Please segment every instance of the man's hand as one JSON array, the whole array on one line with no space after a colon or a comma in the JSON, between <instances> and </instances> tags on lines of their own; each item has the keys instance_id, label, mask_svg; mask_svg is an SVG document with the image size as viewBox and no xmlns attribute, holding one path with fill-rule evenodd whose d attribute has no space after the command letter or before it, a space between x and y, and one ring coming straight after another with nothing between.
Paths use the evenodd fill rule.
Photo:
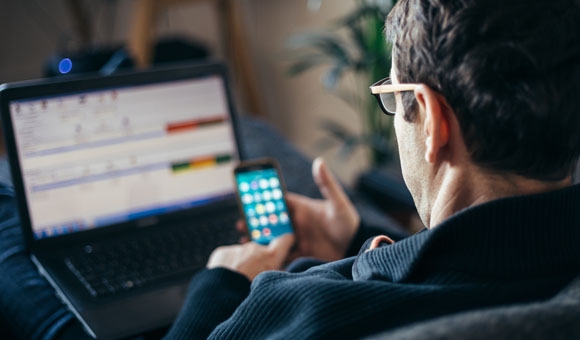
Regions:
<instances>
[{"instance_id":1,"label":"man's hand","mask_svg":"<svg viewBox=\"0 0 580 340\"><path fill-rule=\"evenodd\" d=\"M206 268L212 268L221 267L235 271L246 276L251 281L259 274L264 271L273 270L280 270L288 257L289 252L295 240L294 234L285 234L273 240L267 247L253 242L249 242L242 245L225 246L216 248L211 255Z\"/></svg>"},{"instance_id":2,"label":"man's hand","mask_svg":"<svg viewBox=\"0 0 580 340\"><path fill-rule=\"evenodd\" d=\"M312 170L314 179L325 200L313 199L300 195L288 193L287 200L291 214L297 240L297 246L290 255L290 259L301 257L312 257L327 261L334 261L344 257L360 223L360 218L355 208L348 198L340 185L321 158L316 158L313 163ZM237 225L238 230L247 233L244 221L239 221ZM247 242L248 238L244 237L241 242Z\"/></svg>"},{"instance_id":3,"label":"man's hand","mask_svg":"<svg viewBox=\"0 0 580 340\"><path fill-rule=\"evenodd\" d=\"M295 194L288 194L287 201L293 217L293 222L297 239L297 248L292 257L308 256L327 261L335 261L343 258L358 228L360 221L360 216L340 185L321 158L316 158L313 163L312 170L314 180L325 200L318 200Z\"/></svg>"}]
</instances>

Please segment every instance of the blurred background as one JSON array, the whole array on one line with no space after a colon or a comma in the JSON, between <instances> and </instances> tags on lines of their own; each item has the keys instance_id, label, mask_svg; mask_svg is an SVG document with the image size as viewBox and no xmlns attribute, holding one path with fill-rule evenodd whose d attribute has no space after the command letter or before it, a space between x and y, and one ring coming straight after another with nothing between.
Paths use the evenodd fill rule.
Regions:
<instances>
[{"instance_id":1,"label":"blurred background","mask_svg":"<svg viewBox=\"0 0 580 340\"><path fill-rule=\"evenodd\" d=\"M388 75L390 67L390 50L383 36L384 19L396 0L13 0L0 0L0 83L91 72L109 74L119 70L151 67L167 63L191 60L218 59L227 62L230 67L238 112L242 115L262 120L309 158L323 156L331 168L346 185L366 195L412 230L422 227L416 217L413 202L401 178L391 118L383 115L367 89L370 84ZM580 177L579 166L575 177Z\"/></svg>"},{"instance_id":2,"label":"blurred background","mask_svg":"<svg viewBox=\"0 0 580 340\"><path fill-rule=\"evenodd\" d=\"M330 0L46 0L0 0L0 83L31 79L57 75L72 67L71 74L78 70L77 65L101 58L99 70L109 61L109 67L147 67L170 54L180 54L186 57L202 57L205 50L211 58L226 60L231 66L239 113L265 120L308 157L323 155L344 183L353 184L359 174L373 163L369 148L356 146L361 142L348 137L360 135L365 128L364 105L351 105L339 96L328 78L334 62L302 62L303 70L292 76L292 67L309 57L303 46L328 48L309 38L318 32L328 33L332 38L347 40L352 32L341 26L342 20L353 16L363 5L376 6L380 1ZM362 79L347 75L334 81L341 83L340 88L366 96L371 79ZM158 51L136 57L134 53L148 49ZM383 71L386 75L389 70L389 61L385 59ZM73 65L63 61L70 58ZM389 6L392 1L382 1Z\"/></svg>"}]
</instances>

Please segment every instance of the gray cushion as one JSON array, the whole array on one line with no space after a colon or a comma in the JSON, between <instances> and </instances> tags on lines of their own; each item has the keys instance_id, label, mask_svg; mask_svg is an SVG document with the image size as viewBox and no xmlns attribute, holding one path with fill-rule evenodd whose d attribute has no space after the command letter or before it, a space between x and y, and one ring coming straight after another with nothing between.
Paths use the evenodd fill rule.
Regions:
<instances>
[{"instance_id":1,"label":"gray cushion","mask_svg":"<svg viewBox=\"0 0 580 340\"><path fill-rule=\"evenodd\" d=\"M547 301L493 308L462 313L435 319L426 322L414 324L367 338L376 340L381 339L409 340L436 339L468 339L472 340L483 339L515 340L519 339L532 340L547 339L551 340L564 339L580 339L580 277L579 277L555 296Z\"/></svg>"}]
</instances>

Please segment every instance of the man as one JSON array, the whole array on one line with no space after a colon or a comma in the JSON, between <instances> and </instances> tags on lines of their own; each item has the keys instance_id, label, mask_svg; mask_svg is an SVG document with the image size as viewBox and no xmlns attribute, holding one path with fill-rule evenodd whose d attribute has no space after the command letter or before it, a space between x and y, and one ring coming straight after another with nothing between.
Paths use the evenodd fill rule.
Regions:
<instances>
[{"instance_id":1,"label":"man","mask_svg":"<svg viewBox=\"0 0 580 340\"><path fill-rule=\"evenodd\" d=\"M166 337L170 339L304 339L359 338L437 317L481 308L549 299L580 274L580 258L580 187L572 186L571 173L580 153L580 104L576 97L580 84L580 2L571 0L472 0L454 1L432 0L399 0L387 21L387 34L393 45L392 76L371 87L385 113L394 115L403 174L427 230L394 244L386 235L373 237L360 247L376 230L362 224L354 209L322 161L314 161L313 175L326 200L314 200L291 194L289 198L297 234L281 236L266 247L251 243L216 249L205 270L194 276L184 308ZM287 271L279 271L290 258L305 256L331 262L313 267L314 259L292 264ZM69 336L75 332L72 326L59 335Z\"/></svg>"},{"instance_id":2,"label":"man","mask_svg":"<svg viewBox=\"0 0 580 340\"><path fill-rule=\"evenodd\" d=\"M391 77L371 87L386 114L393 114L403 174L427 231L394 244L385 236L374 237L358 256L295 272L263 271L283 268L295 238L283 236L266 248L252 243L215 250L207 269L193 278L189 299L167 338L255 339L266 338L356 338L448 314L487 307L548 299L580 274L580 186L572 187L571 175L580 151L580 102L576 99L580 84L580 5L579 1L479 0L448 1L438 0L399 0L387 21L387 33L394 46ZM314 176L328 201L318 202L291 196L297 231L296 240L302 254L334 261L348 252L348 246L365 228L357 229L359 219L323 165L315 161Z\"/></svg>"}]
</instances>

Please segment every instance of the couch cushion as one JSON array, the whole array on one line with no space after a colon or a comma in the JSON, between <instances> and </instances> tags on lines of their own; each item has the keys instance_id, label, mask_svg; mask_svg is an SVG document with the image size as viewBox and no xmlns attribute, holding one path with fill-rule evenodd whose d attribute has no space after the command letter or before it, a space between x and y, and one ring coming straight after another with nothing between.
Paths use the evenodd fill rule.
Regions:
<instances>
[{"instance_id":1,"label":"couch cushion","mask_svg":"<svg viewBox=\"0 0 580 340\"><path fill-rule=\"evenodd\" d=\"M483 339L505 340L576 339L580 339L580 276L558 294L549 300L541 302L507 306L466 312L449 316L442 317L425 322L410 325L367 338L375 340L381 339L400 340L468 339L472 340Z\"/></svg>"}]
</instances>

